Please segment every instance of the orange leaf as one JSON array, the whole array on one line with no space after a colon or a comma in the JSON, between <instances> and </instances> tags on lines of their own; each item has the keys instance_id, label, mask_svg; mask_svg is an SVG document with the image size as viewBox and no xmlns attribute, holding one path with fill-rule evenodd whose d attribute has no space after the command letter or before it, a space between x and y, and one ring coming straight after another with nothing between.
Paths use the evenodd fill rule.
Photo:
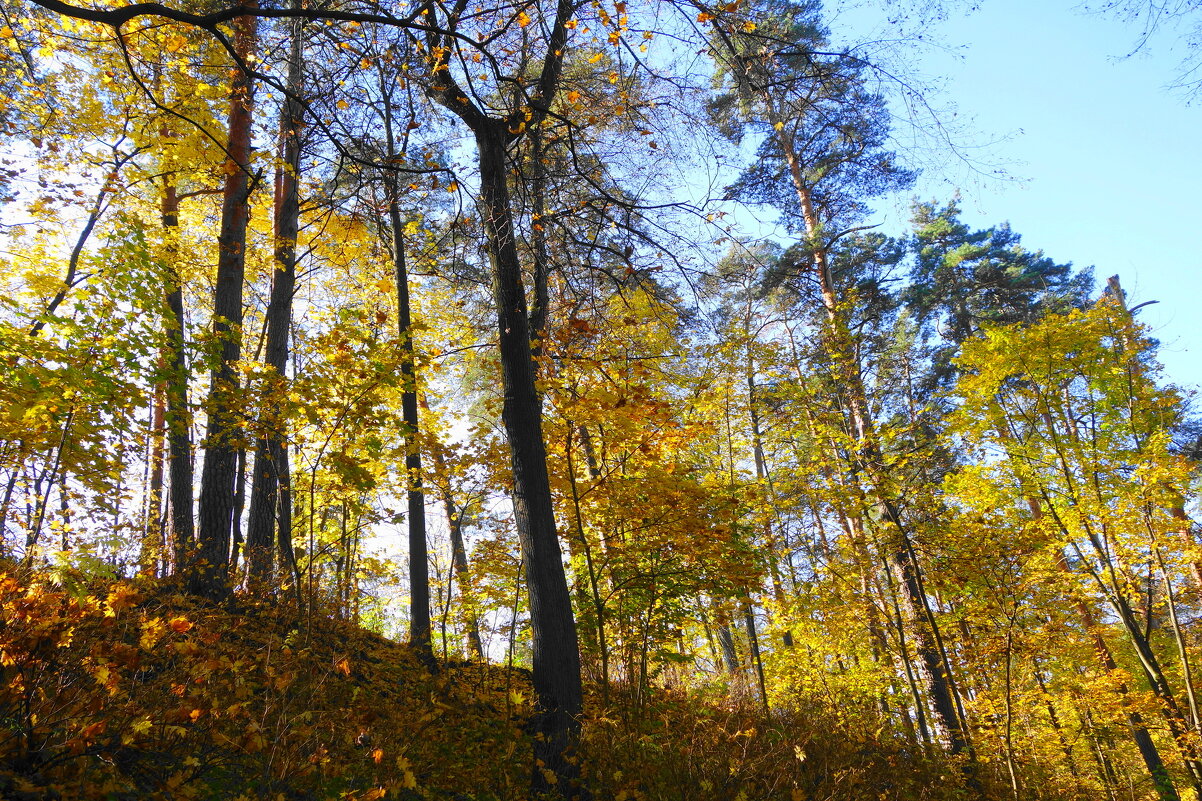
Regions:
<instances>
[{"instance_id":1,"label":"orange leaf","mask_svg":"<svg viewBox=\"0 0 1202 801\"><path fill-rule=\"evenodd\" d=\"M104 720L86 726L80 733L80 739L88 740L96 735L102 733L105 729L107 724Z\"/></svg>"},{"instance_id":2,"label":"orange leaf","mask_svg":"<svg viewBox=\"0 0 1202 801\"><path fill-rule=\"evenodd\" d=\"M190 621L183 617L174 617L169 622L170 627L177 633L185 633L194 627L194 624Z\"/></svg>"},{"instance_id":3,"label":"orange leaf","mask_svg":"<svg viewBox=\"0 0 1202 801\"><path fill-rule=\"evenodd\" d=\"M109 593L106 600L110 611L113 613L117 613L134 605L140 600L140 596L137 591L127 586L118 585L114 590Z\"/></svg>"}]
</instances>

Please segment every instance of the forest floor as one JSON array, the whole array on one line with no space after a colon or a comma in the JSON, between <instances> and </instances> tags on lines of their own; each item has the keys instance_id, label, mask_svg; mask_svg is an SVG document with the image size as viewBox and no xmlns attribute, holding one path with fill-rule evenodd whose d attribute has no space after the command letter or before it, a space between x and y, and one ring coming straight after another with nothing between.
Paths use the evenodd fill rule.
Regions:
<instances>
[{"instance_id":1,"label":"forest floor","mask_svg":"<svg viewBox=\"0 0 1202 801\"><path fill-rule=\"evenodd\" d=\"M220 605L210 605L157 581L89 579L77 574L31 572L0 561L0 797L20 801L39 799L443 799L512 801L528 798L532 745L524 727L532 711L526 671L470 662L444 663L432 673L404 646L343 621L299 614L292 604L256 601L237 596ZM761 712L687 692L657 688L636 702L616 686L603 707L596 687L590 695L580 756L584 780L596 799L714 801L1004 798L1009 788L969 788L954 759L916 756L881 731L861 730L840 721L837 711Z\"/></svg>"}]
</instances>

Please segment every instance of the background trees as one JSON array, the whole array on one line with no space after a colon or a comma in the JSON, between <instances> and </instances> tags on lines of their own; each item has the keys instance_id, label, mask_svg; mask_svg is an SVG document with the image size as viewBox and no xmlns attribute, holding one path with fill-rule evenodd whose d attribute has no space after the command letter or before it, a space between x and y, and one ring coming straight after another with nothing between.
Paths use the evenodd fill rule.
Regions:
<instances>
[{"instance_id":1,"label":"background trees","mask_svg":"<svg viewBox=\"0 0 1202 801\"><path fill-rule=\"evenodd\" d=\"M6 211L30 223L5 227L0 450L5 555L24 560L178 577L212 600L243 587L313 618L346 618L408 637L432 669L438 653L533 667L533 787L570 796L588 794L576 757L586 713L616 709L633 721L670 686L781 714L812 714L923 754L951 751L976 781L1003 781L1018 798L1043 786L1089 798L1135 784L1170 798L1200 780L1195 668L1199 562L1190 519L1194 463L1172 446L1188 412L1157 380L1153 347L1121 302L1098 299L1089 275L1024 248L1007 226L971 231L953 203L916 203L912 232L894 237L862 227L868 203L913 181L891 144L890 106L875 90L873 66L832 47L818 7L784 2L685 7L608 4L239 6L194 13L163 7L86 8L46 1L10 22L0 82L37 72L39 88L0 110L20 154ZM779 214L787 234L773 241L705 219L694 178L677 173L675 189L657 182L699 141L741 162L714 203L756 205ZM659 44L706 55L705 67L679 71ZM675 108L701 96L712 118L685 128ZM598 707L586 707L583 676L599 685ZM39 45L59 47L55 59L27 60Z\"/></svg>"}]
</instances>

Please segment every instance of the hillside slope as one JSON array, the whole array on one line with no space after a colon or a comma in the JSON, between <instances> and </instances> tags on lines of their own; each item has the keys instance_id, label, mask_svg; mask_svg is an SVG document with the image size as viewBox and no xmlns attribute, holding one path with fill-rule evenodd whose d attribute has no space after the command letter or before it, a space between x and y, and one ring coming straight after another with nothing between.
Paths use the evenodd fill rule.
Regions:
<instances>
[{"instance_id":1,"label":"hillside slope","mask_svg":"<svg viewBox=\"0 0 1202 801\"><path fill-rule=\"evenodd\" d=\"M161 583L88 581L78 576L34 574L0 565L0 797L24 800L45 799L518 799L527 798L531 746L522 724L530 713L528 680L522 671L481 664L446 664L432 674L403 646L344 622L299 615L294 609L240 598L220 607L208 606ZM877 733L840 731L837 715L758 715L664 691L651 700L590 709L581 759L586 780L598 799L714 799L945 799L965 797L963 774L948 762L915 759Z\"/></svg>"}]
</instances>

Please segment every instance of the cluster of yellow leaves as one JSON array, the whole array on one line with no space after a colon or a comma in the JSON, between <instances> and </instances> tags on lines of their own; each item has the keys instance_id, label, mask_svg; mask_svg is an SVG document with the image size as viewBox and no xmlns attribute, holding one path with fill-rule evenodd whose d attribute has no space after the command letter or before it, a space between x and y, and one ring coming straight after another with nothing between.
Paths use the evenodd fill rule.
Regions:
<instances>
[{"instance_id":1,"label":"cluster of yellow leaves","mask_svg":"<svg viewBox=\"0 0 1202 801\"><path fill-rule=\"evenodd\" d=\"M479 664L446 664L433 676L405 648L347 624L298 614L282 606L237 599L225 608L212 608L153 583L91 582L79 575L70 590L7 564L0 565L0 716L8 723L0 738L0 798L15 798L336 799L355 801L457 797L514 801L528 798L530 734L523 732L532 694L522 673ZM579 759L585 780L598 798L786 801L795 797L861 798L896 789L895 797L954 798L962 789L953 778L932 791L930 777L947 765L907 763L900 745L840 726L817 706L796 719L768 720L670 692L636 702L619 691L615 706L603 710L592 697Z\"/></svg>"},{"instance_id":2,"label":"cluster of yellow leaves","mask_svg":"<svg viewBox=\"0 0 1202 801\"><path fill-rule=\"evenodd\" d=\"M404 791L458 792L477 786L522 787L522 760L506 761L500 755L514 752L522 732L506 714L505 680L488 668L466 667L450 682L446 676L432 676L404 649L367 632L317 618L310 632L304 618L266 605L246 604L239 614L199 606L191 599L151 585L80 583L70 591L6 565L0 567L0 717L9 723L0 740L0 797L171 797L185 799L294 796L367 799L393 797Z\"/></svg>"}]
</instances>

